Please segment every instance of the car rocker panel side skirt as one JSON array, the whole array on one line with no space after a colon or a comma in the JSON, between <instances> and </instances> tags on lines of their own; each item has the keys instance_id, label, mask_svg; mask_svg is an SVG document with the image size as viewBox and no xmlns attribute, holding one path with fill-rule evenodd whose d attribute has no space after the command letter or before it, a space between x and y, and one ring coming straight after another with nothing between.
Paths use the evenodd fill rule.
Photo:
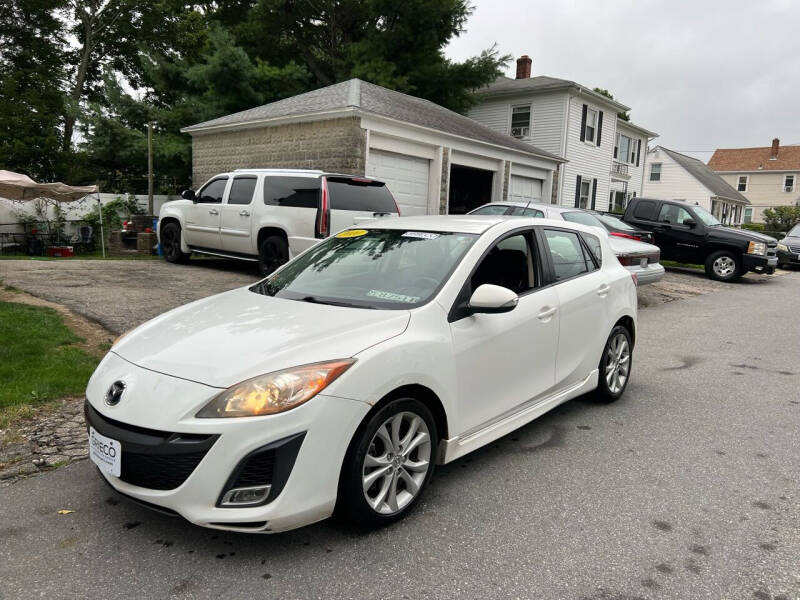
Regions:
<instances>
[{"instance_id":1,"label":"car rocker panel side skirt","mask_svg":"<svg viewBox=\"0 0 800 600\"><path fill-rule=\"evenodd\" d=\"M188 246L189 251L196 253L215 256L252 262L258 262L258 257L251 255L242 253L228 252L221 250L205 248L206 247Z\"/></svg>"},{"instance_id":2,"label":"car rocker panel side skirt","mask_svg":"<svg viewBox=\"0 0 800 600\"><path fill-rule=\"evenodd\" d=\"M457 459L523 426L569 400L595 389L598 384L599 371L595 368L586 378L579 382L546 397L533 399L525 403L511 414L502 415L477 429L442 441L440 445L440 462L444 464Z\"/></svg>"}]
</instances>

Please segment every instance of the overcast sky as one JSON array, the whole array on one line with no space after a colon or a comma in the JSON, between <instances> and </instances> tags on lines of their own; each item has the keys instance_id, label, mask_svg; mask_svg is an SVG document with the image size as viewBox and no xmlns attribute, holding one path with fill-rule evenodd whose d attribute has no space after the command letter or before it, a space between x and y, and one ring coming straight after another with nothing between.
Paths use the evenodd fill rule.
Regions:
<instances>
[{"instance_id":1,"label":"overcast sky","mask_svg":"<svg viewBox=\"0 0 800 600\"><path fill-rule=\"evenodd\" d=\"M572 80L589 87L605 87L622 103L631 107L631 121L660 134L655 143L708 160L716 147L769 146L774 136L780 138L782 144L800 143L800 0L738 0L720 1L698 0L602 0L473 0L475 10L467 25L467 32L452 42L446 51L450 59L462 60L496 43L501 54L530 55L533 61L532 75L546 75ZM510 62L506 75L515 77L515 61Z\"/></svg>"}]
</instances>

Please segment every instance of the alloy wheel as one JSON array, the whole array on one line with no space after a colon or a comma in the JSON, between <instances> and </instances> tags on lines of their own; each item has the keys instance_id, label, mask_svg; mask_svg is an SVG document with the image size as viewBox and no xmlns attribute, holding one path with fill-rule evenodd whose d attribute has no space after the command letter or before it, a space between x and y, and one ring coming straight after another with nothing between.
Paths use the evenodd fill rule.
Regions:
<instances>
[{"instance_id":1,"label":"alloy wheel","mask_svg":"<svg viewBox=\"0 0 800 600\"><path fill-rule=\"evenodd\" d=\"M718 276L723 278L731 276L736 271L736 262L729 256L724 255L719 257L714 261L713 266L714 273Z\"/></svg>"},{"instance_id":2,"label":"alloy wheel","mask_svg":"<svg viewBox=\"0 0 800 600\"><path fill-rule=\"evenodd\" d=\"M171 259L175 257L179 250L179 243L177 239L176 230L172 227L166 227L162 232L162 239L163 237L162 247L167 257Z\"/></svg>"},{"instance_id":3,"label":"alloy wheel","mask_svg":"<svg viewBox=\"0 0 800 600\"><path fill-rule=\"evenodd\" d=\"M611 393L618 394L624 387L628 377L630 361L630 350L628 340L624 334L619 333L613 337L608 346L605 372L606 382Z\"/></svg>"},{"instance_id":4,"label":"alloy wheel","mask_svg":"<svg viewBox=\"0 0 800 600\"><path fill-rule=\"evenodd\" d=\"M375 512L385 515L392 515L401 511L412 502L422 487L430 468L431 452L431 436L424 419L413 412L402 412L388 418L378 429L372 439L365 455L362 473L362 480L364 496L368 504Z\"/></svg>"}]
</instances>

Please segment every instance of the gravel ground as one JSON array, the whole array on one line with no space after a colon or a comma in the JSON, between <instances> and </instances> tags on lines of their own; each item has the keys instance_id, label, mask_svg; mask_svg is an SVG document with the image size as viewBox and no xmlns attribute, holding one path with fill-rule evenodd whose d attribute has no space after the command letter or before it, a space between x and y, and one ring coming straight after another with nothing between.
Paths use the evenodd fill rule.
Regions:
<instances>
[{"instance_id":1,"label":"gravel ground","mask_svg":"<svg viewBox=\"0 0 800 600\"><path fill-rule=\"evenodd\" d=\"M100 481L87 460L0 488L0 598L50 597L155 598L529 598L562 600L719 599L797 600L800 596L800 366L800 321L796 317L800 272L732 286L642 310L631 384L622 400L604 407L580 397L493 444L437 470L427 495L409 519L379 531L362 534L333 520L276 536L252 536L204 530L120 500Z\"/></svg>"}]
</instances>

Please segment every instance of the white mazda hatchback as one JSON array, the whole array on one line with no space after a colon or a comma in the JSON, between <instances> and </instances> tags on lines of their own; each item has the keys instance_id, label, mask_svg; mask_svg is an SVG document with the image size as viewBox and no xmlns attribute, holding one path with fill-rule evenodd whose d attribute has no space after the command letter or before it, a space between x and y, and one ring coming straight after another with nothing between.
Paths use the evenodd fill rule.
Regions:
<instances>
[{"instance_id":1,"label":"white mazda hatchback","mask_svg":"<svg viewBox=\"0 0 800 600\"><path fill-rule=\"evenodd\" d=\"M385 219L344 231L312 247L257 284L182 306L146 323L117 342L88 381L86 411L91 456L106 481L120 493L156 509L181 516L198 525L240 531L277 532L328 518L335 510L362 524L379 525L394 521L410 511L427 486L435 464L448 463L516 429L575 396L593 391L600 400L613 401L624 392L630 376L637 315L636 288L629 272L619 264L606 239L590 227L561 221L444 216Z\"/></svg>"}]
</instances>

